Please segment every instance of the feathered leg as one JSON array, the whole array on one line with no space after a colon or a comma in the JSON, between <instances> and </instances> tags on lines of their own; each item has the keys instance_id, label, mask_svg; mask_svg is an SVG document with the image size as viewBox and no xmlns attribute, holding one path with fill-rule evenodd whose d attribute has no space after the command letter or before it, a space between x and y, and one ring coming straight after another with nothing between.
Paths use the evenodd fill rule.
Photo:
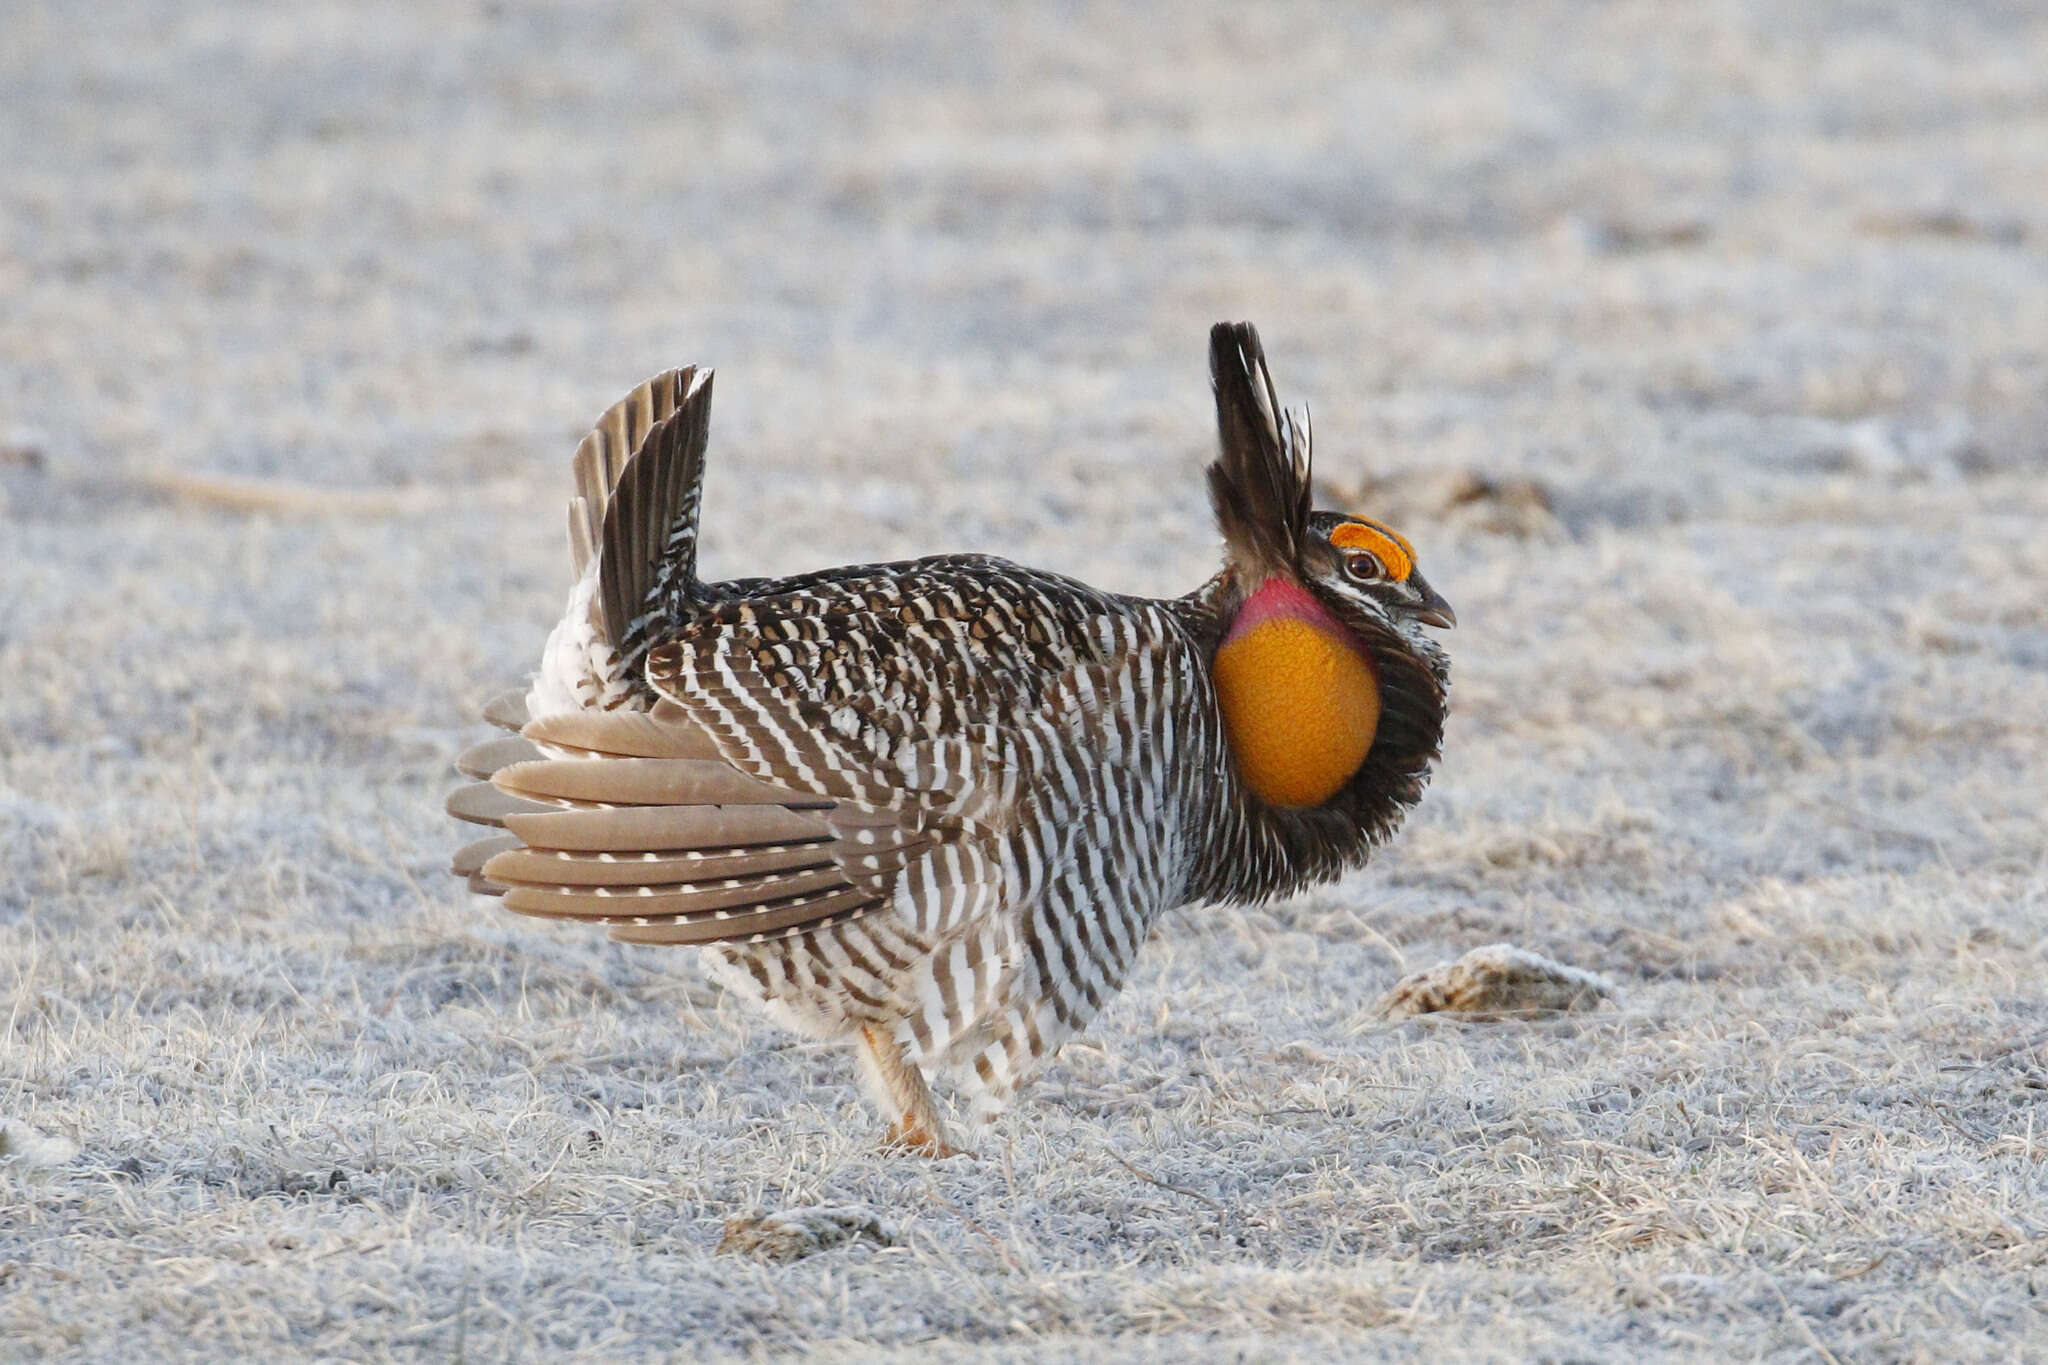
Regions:
<instances>
[{"instance_id":1,"label":"feathered leg","mask_svg":"<svg viewBox=\"0 0 2048 1365\"><path fill-rule=\"evenodd\" d=\"M945 1128L922 1073L904 1057L900 1045L879 1027L862 1027L856 1047L863 1081L890 1121L884 1146L938 1159L961 1154L946 1139Z\"/></svg>"}]
</instances>

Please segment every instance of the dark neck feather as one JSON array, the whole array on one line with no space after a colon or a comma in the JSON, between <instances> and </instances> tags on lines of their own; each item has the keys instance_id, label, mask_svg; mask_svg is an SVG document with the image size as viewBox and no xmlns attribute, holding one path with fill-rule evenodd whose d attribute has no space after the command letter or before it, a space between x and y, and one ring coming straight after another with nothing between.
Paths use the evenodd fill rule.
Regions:
<instances>
[{"instance_id":1,"label":"dark neck feather","mask_svg":"<svg viewBox=\"0 0 2048 1365\"><path fill-rule=\"evenodd\" d=\"M1382 710L1374 741L1359 769L1331 799L1316 808L1290 809L1267 805L1250 791L1232 764L1222 776L1209 820L1207 844L1197 857L1188 899L1240 903L1283 897L1363 865L1419 800L1439 753L1447 710L1448 660L1431 640L1412 641L1379 621L1345 613L1344 620L1363 640L1377 672ZM1212 658L1245 594L1228 570L1179 603L1206 665Z\"/></svg>"}]
</instances>

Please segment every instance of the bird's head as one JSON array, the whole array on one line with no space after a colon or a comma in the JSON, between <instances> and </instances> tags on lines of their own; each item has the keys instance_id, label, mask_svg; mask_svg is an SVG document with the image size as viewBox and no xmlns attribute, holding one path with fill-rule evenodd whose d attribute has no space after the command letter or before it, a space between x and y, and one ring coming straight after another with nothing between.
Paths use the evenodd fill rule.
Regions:
<instances>
[{"instance_id":1,"label":"bird's head","mask_svg":"<svg viewBox=\"0 0 2048 1365\"><path fill-rule=\"evenodd\" d=\"M1209 490L1225 543L1222 635L1214 661L1219 698L1243 774L1254 793L1273 806L1298 809L1329 803L1380 762L1389 775L1425 769L1440 740L1446 675L1443 655L1423 628L1453 626L1453 610L1422 575L1413 544L1392 528L1368 518L1312 509L1310 499L1311 438L1307 422L1279 406L1256 331L1247 323L1213 327L1210 359L1218 412L1220 454L1208 471Z\"/></svg>"},{"instance_id":2,"label":"bird's head","mask_svg":"<svg viewBox=\"0 0 2048 1365\"><path fill-rule=\"evenodd\" d=\"M1308 422L1279 405L1256 330L1247 323L1221 323L1212 328L1210 361L1218 414L1220 454L1207 473L1211 498L1225 542L1228 574L1247 602L1270 585L1302 588L1345 624L1377 625L1409 635L1416 626L1450 627L1456 623L1451 607L1423 577L1413 544L1393 528L1369 518L1311 509L1312 434Z\"/></svg>"},{"instance_id":3,"label":"bird's head","mask_svg":"<svg viewBox=\"0 0 2048 1365\"><path fill-rule=\"evenodd\" d=\"M1338 607L1344 615L1365 614L1400 628L1412 623L1448 629L1456 624L1453 610L1422 575L1413 545L1395 529L1370 518L1314 510L1310 516L1297 561L1297 572L1324 600Z\"/></svg>"}]
</instances>

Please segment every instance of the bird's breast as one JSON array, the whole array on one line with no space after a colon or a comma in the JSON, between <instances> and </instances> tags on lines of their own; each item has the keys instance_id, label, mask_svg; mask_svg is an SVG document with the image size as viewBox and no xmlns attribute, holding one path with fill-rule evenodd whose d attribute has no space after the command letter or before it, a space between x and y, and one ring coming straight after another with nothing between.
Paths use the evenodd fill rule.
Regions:
<instances>
[{"instance_id":1,"label":"bird's breast","mask_svg":"<svg viewBox=\"0 0 2048 1365\"><path fill-rule=\"evenodd\" d=\"M1305 609L1291 598L1301 590L1290 586L1285 600L1262 604L1266 591L1251 600L1214 658L1214 675L1222 714L1241 775L1255 794L1271 805L1294 808L1319 805L1335 794L1355 773L1372 745L1380 714L1379 691L1370 662L1349 632L1317 607Z\"/></svg>"}]
</instances>

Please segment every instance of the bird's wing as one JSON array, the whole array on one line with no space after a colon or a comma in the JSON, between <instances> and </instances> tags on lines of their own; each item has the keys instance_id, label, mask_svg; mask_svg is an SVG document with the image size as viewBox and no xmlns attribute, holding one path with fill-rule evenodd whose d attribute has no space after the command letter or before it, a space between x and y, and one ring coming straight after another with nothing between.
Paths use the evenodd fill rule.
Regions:
<instances>
[{"instance_id":1,"label":"bird's wing","mask_svg":"<svg viewBox=\"0 0 2048 1365\"><path fill-rule=\"evenodd\" d=\"M999 728L985 720L920 727L930 717L905 715L903 688L890 686L887 650L871 651L875 687L834 703L819 682L833 650L766 646L744 628L701 634L660 647L650 655L647 677L654 690L710 737L720 756L740 775L818 800L836 839L836 863L849 884L899 912L909 929L938 936L1000 904L1013 880L1005 858L1005 840L1016 796L1014 764L1007 760Z\"/></svg>"},{"instance_id":2,"label":"bird's wing","mask_svg":"<svg viewBox=\"0 0 2048 1365\"><path fill-rule=\"evenodd\" d=\"M650 652L645 678L660 699L651 710L577 711L527 721L516 738L488 742L465 754L462 767L485 780L451 797L451 812L506 830L463 851L457 862L480 890L503 890L510 910L600 921L618 938L647 942L743 941L811 931L889 906L916 932L938 935L1002 903L1011 874L1002 855L1016 786L995 719L1012 699L982 676L989 652L970 624L943 618L905 630L899 611L854 595L802 592L708 608L681 635ZM918 702L945 697L944 715Z\"/></svg>"},{"instance_id":3,"label":"bird's wing","mask_svg":"<svg viewBox=\"0 0 2048 1365\"><path fill-rule=\"evenodd\" d=\"M464 767L488 779L450 799L455 814L502 827L504 834L472 844L457 855L457 868L482 890L503 894L507 908L531 915L599 922L623 940L653 943L747 941L811 931L869 912L888 900L878 877L914 858L931 842L896 820L881 821L844 803L758 781L724 760L710 736L679 708L664 701L649 711L581 711L530 720L514 738L484 742L464 755Z\"/></svg>"},{"instance_id":4,"label":"bird's wing","mask_svg":"<svg viewBox=\"0 0 2048 1365\"><path fill-rule=\"evenodd\" d=\"M863 822L869 838L906 842L905 851L870 875L860 861L846 868L856 885L888 897L910 928L939 936L999 906L1025 908L1048 898L1118 899L1125 860L1146 865L1138 879L1171 878L1171 859L1151 845L1175 773L1169 708L1185 703L1189 664L1158 623L1144 627L1127 606L1004 566L971 569L907 567L806 593L802 603L775 597L728 605L649 654L650 687L711 737L722 757L750 779L835 802L832 819ZM1137 895L1147 905L1166 896L1163 884Z\"/></svg>"},{"instance_id":5,"label":"bird's wing","mask_svg":"<svg viewBox=\"0 0 2048 1365\"><path fill-rule=\"evenodd\" d=\"M1077 771L1116 757L1108 707L1130 705L1130 626L1105 599L1086 601L1010 566L893 566L790 581L788 590L706 605L648 653L645 680L660 702L650 711L586 711L529 721L521 735L542 752L537 760L500 740L474 751L470 769L491 773L471 818L496 818L519 846L484 841L469 858L477 879L508 888L508 909L605 921L616 937L653 942L733 941L809 931L887 907L913 932L937 937L1045 885L1043 855L1060 864L1058 818L1080 793L1062 791Z\"/></svg>"}]
</instances>

